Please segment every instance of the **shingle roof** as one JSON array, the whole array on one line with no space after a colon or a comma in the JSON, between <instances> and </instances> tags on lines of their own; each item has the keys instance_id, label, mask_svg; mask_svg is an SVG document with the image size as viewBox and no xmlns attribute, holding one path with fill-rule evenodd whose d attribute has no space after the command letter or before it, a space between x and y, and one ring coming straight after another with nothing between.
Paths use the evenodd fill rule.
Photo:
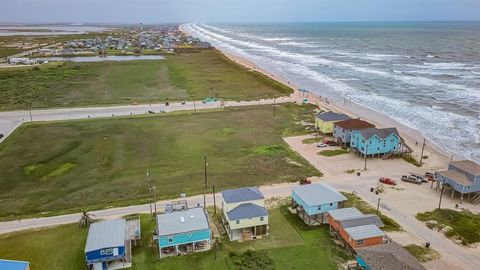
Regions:
<instances>
[{"instance_id":1,"label":"shingle roof","mask_svg":"<svg viewBox=\"0 0 480 270\"><path fill-rule=\"evenodd\" d=\"M29 262L20 261L10 260L6 260L0 259L0 269L3 270L26 270L29 266Z\"/></svg>"},{"instance_id":2,"label":"shingle roof","mask_svg":"<svg viewBox=\"0 0 480 270\"><path fill-rule=\"evenodd\" d=\"M340 114L330 111L326 111L328 112L318 113L316 117L324 121L329 121L327 122L336 121L340 121L350 119L350 117L344 114Z\"/></svg>"},{"instance_id":3,"label":"shingle roof","mask_svg":"<svg viewBox=\"0 0 480 270\"><path fill-rule=\"evenodd\" d=\"M446 170L444 171L438 171L437 173L452 180L465 186L473 185L473 182L463 173L451 170Z\"/></svg>"},{"instance_id":4,"label":"shingle roof","mask_svg":"<svg viewBox=\"0 0 480 270\"><path fill-rule=\"evenodd\" d=\"M264 199L264 197L260 190L256 187L246 187L244 188L239 188L235 189L225 190L222 192L222 196L226 203L232 203L248 201Z\"/></svg>"},{"instance_id":5,"label":"shingle roof","mask_svg":"<svg viewBox=\"0 0 480 270\"><path fill-rule=\"evenodd\" d=\"M126 238L126 219L116 219L114 220L110 220L97 222L91 224L89 230L85 250L85 252L88 252L106 248L117 247L124 246Z\"/></svg>"},{"instance_id":6,"label":"shingle roof","mask_svg":"<svg viewBox=\"0 0 480 270\"><path fill-rule=\"evenodd\" d=\"M476 176L480 175L480 164L477 163L470 160L461 160L463 161L459 161L451 162L450 164L464 171Z\"/></svg>"},{"instance_id":7,"label":"shingle roof","mask_svg":"<svg viewBox=\"0 0 480 270\"><path fill-rule=\"evenodd\" d=\"M391 242L385 244L359 248L356 249L357 255L361 257L364 262L369 266L371 270L425 270L425 267L418 262L413 255L412 255L405 249L395 242Z\"/></svg>"},{"instance_id":8,"label":"shingle roof","mask_svg":"<svg viewBox=\"0 0 480 270\"><path fill-rule=\"evenodd\" d=\"M303 185L297 186L293 188L293 192L299 197L307 204L310 206L316 206L328 203L331 203L348 200L344 196L329 185L324 183L314 183L316 184Z\"/></svg>"},{"instance_id":9,"label":"shingle roof","mask_svg":"<svg viewBox=\"0 0 480 270\"><path fill-rule=\"evenodd\" d=\"M210 228L208 222L205 212L202 207L196 207L183 211L179 211L163 214L157 215L158 233L159 236L170 235L181 233L190 232L201 230L208 229Z\"/></svg>"},{"instance_id":10,"label":"shingle roof","mask_svg":"<svg viewBox=\"0 0 480 270\"><path fill-rule=\"evenodd\" d=\"M400 137L398 132L396 128L385 128L381 129L373 128L368 128L366 129L360 129L359 131L362 136L367 140L374 135L376 135L382 139L384 139L390 135L391 133L395 134L399 137Z\"/></svg>"},{"instance_id":11,"label":"shingle roof","mask_svg":"<svg viewBox=\"0 0 480 270\"><path fill-rule=\"evenodd\" d=\"M384 224L378 216L373 214L365 214L364 216L344 220L340 221L340 223L343 228L347 228L360 226L369 225L374 225L378 227L382 227L385 225Z\"/></svg>"},{"instance_id":12,"label":"shingle roof","mask_svg":"<svg viewBox=\"0 0 480 270\"><path fill-rule=\"evenodd\" d=\"M228 217L230 220L234 220L250 218L266 216L268 216L268 211L263 207L256 204L250 203L244 203L246 204L241 204L236 207L228 212L227 213Z\"/></svg>"},{"instance_id":13,"label":"shingle roof","mask_svg":"<svg viewBox=\"0 0 480 270\"><path fill-rule=\"evenodd\" d=\"M346 119L348 120L338 121L340 122L335 122L335 125L341 127L345 129L357 129L372 128L376 126L366 121L358 119Z\"/></svg>"},{"instance_id":14,"label":"shingle roof","mask_svg":"<svg viewBox=\"0 0 480 270\"><path fill-rule=\"evenodd\" d=\"M345 228L345 232L347 232L351 239L356 240L368 239L369 238L384 236L385 234L384 232L375 225L362 225L364 226L359 226L355 227Z\"/></svg>"},{"instance_id":15,"label":"shingle roof","mask_svg":"<svg viewBox=\"0 0 480 270\"><path fill-rule=\"evenodd\" d=\"M328 213L333 219L339 221L362 217L365 215L357 209L357 208L352 207L348 207L350 208L342 208L333 210L329 210Z\"/></svg>"}]
</instances>

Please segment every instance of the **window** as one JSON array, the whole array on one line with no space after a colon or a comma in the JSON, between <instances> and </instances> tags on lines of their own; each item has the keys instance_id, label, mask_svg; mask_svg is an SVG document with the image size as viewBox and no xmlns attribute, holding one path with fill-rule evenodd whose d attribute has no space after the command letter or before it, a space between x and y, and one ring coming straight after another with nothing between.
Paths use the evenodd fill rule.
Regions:
<instances>
[{"instance_id":1,"label":"window","mask_svg":"<svg viewBox=\"0 0 480 270\"><path fill-rule=\"evenodd\" d=\"M318 210L321 210L321 205L319 205L318 208Z\"/></svg>"},{"instance_id":2,"label":"window","mask_svg":"<svg viewBox=\"0 0 480 270\"><path fill-rule=\"evenodd\" d=\"M390 142L394 142L394 141L393 137L390 141Z\"/></svg>"},{"instance_id":3,"label":"window","mask_svg":"<svg viewBox=\"0 0 480 270\"><path fill-rule=\"evenodd\" d=\"M264 221L264 217L260 217L260 221Z\"/></svg>"},{"instance_id":4,"label":"window","mask_svg":"<svg viewBox=\"0 0 480 270\"><path fill-rule=\"evenodd\" d=\"M172 243L173 242L173 238L171 237L169 237L168 240L169 243Z\"/></svg>"},{"instance_id":5,"label":"window","mask_svg":"<svg viewBox=\"0 0 480 270\"><path fill-rule=\"evenodd\" d=\"M362 152L364 149L364 147L361 147Z\"/></svg>"},{"instance_id":6,"label":"window","mask_svg":"<svg viewBox=\"0 0 480 270\"><path fill-rule=\"evenodd\" d=\"M108 248L100 251L100 255L111 255L113 254L113 250L112 248Z\"/></svg>"},{"instance_id":7,"label":"window","mask_svg":"<svg viewBox=\"0 0 480 270\"><path fill-rule=\"evenodd\" d=\"M333 206L333 203L330 203L330 206Z\"/></svg>"},{"instance_id":8,"label":"window","mask_svg":"<svg viewBox=\"0 0 480 270\"><path fill-rule=\"evenodd\" d=\"M365 141L366 140L362 139L362 143L365 143Z\"/></svg>"},{"instance_id":9,"label":"window","mask_svg":"<svg viewBox=\"0 0 480 270\"><path fill-rule=\"evenodd\" d=\"M356 246L363 246L365 244L363 239L361 240L356 240Z\"/></svg>"},{"instance_id":10,"label":"window","mask_svg":"<svg viewBox=\"0 0 480 270\"><path fill-rule=\"evenodd\" d=\"M236 224L239 224L240 222L240 220L236 220Z\"/></svg>"},{"instance_id":11,"label":"window","mask_svg":"<svg viewBox=\"0 0 480 270\"><path fill-rule=\"evenodd\" d=\"M188 233L188 237L192 237L192 233Z\"/></svg>"}]
</instances>

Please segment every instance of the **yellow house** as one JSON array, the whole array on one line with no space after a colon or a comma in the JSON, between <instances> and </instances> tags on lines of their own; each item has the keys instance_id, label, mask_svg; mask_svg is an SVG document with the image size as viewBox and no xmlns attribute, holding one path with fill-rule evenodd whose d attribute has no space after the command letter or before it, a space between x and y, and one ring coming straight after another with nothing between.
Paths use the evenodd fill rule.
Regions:
<instances>
[{"instance_id":1,"label":"yellow house","mask_svg":"<svg viewBox=\"0 0 480 270\"><path fill-rule=\"evenodd\" d=\"M257 187L245 187L247 188L242 188L226 190L222 192L222 210L223 216L222 218L225 229L231 241L240 240L246 240L257 239L263 235L267 235L269 230L268 223L268 212L264 206L264 196Z\"/></svg>"},{"instance_id":2,"label":"yellow house","mask_svg":"<svg viewBox=\"0 0 480 270\"><path fill-rule=\"evenodd\" d=\"M315 118L315 128L317 129L324 134L328 134L333 133L334 127L334 123L336 122L345 120L350 119L347 115L335 113L335 112L328 111L326 112L318 113Z\"/></svg>"}]
</instances>

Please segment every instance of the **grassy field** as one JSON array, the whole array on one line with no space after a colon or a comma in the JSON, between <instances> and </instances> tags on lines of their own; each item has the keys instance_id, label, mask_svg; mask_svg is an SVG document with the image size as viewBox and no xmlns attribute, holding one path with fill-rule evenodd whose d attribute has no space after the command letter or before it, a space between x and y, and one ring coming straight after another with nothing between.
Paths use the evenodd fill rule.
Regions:
<instances>
[{"instance_id":1,"label":"grassy field","mask_svg":"<svg viewBox=\"0 0 480 270\"><path fill-rule=\"evenodd\" d=\"M449 209L435 209L435 210L417 214L416 218L428 224L426 225L432 229L443 230L445 235L450 238L457 239L464 245L471 245L480 242L480 214L475 214L468 211L457 211ZM450 226L450 230L445 229L446 226Z\"/></svg>"},{"instance_id":2,"label":"grassy field","mask_svg":"<svg viewBox=\"0 0 480 270\"><path fill-rule=\"evenodd\" d=\"M376 209L356 195L351 193L342 192L342 193L347 199L345 206L346 207L355 207L365 214L376 214ZM379 216L384 224L385 225L382 229L382 230L387 231L401 231L402 229L398 223L397 223L392 219L384 215L380 212L379 211Z\"/></svg>"},{"instance_id":3,"label":"grassy field","mask_svg":"<svg viewBox=\"0 0 480 270\"><path fill-rule=\"evenodd\" d=\"M438 259L440 257L439 253L431 248L426 248L426 247L413 244L403 247L410 253L420 262L424 263L430 261Z\"/></svg>"},{"instance_id":4,"label":"grassy field","mask_svg":"<svg viewBox=\"0 0 480 270\"><path fill-rule=\"evenodd\" d=\"M352 259L341 249L336 246L330 238L327 226L312 229L303 224L297 217L289 213L285 207L270 209L270 235L259 240L240 243L229 241L225 234L221 235L219 247L210 251L186 256L166 258L158 261L156 248L149 245L155 223L148 215L142 215L142 245L134 249L132 270L187 269L313 269L332 270L337 269L337 265L347 259ZM30 261L32 269L39 270L62 269L84 269L83 251L86 239L86 229L82 229L75 225L64 225L58 227L42 230L0 235L0 257L5 258ZM247 260L248 264L242 262L242 258Z\"/></svg>"},{"instance_id":5,"label":"grassy field","mask_svg":"<svg viewBox=\"0 0 480 270\"><path fill-rule=\"evenodd\" d=\"M202 99L206 97L217 97L230 100L250 100L268 97L289 95L292 90L256 72L249 71L227 59L224 55L212 50L194 54L169 55L166 60L151 60L116 62L76 63L69 62L50 65L46 68L8 69L4 70L0 69L0 110L26 109L29 102L33 108L86 106L91 105L148 103L159 102L167 100L174 101L196 99Z\"/></svg>"},{"instance_id":6,"label":"grassy field","mask_svg":"<svg viewBox=\"0 0 480 270\"><path fill-rule=\"evenodd\" d=\"M332 150L323 150L317 153L317 154L322 156L331 157L335 156L350 153L346 150L340 149L336 149Z\"/></svg>"},{"instance_id":7,"label":"grassy field","mask_svg":"<svg viewBox=\"0 0 480 270\"><path fill-rule=\"evenodd\" d=\"M218 189L287 181L297 181L308 176L321 174L283 142L282 136L302 134L308 131L298 122L310 120L314 105L304 105L286 104L277 106L276 119L272 118L272 105L239 107L216 111L202 111L195 114L187 112L130 118L73 121L67 122L26 124L18 129L0 147L0 200L2 204L0 217L10 218L50 211L58 212L64 210L77 211L81 208L101 208L109 206L144 202L149 197L145 174L149 168L152 180L158 186L158 199L175 197L184 192L189 195L203 192L203 163L204 155L208 156L210 184L214 182Z\"/></svg>"}]
</instances>

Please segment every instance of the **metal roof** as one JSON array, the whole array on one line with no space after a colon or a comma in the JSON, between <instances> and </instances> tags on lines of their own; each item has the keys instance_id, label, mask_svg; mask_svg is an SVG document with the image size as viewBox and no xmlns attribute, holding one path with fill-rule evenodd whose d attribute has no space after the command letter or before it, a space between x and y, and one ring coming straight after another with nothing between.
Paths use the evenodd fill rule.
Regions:
<instances>
[{"instance_id":1,"label":"metal roof","mask_svg":"<svg viewBox=\"0 0 480 270\"><path fill-rule=\"evenodd\" d=\"M29 262L22 261L8 260L0 259L0 269L3 270L24 270L28 269L29 265Z\"/></svg>"},{"instance_id":2,"label":"metal roof","mask_svg":"<svg viewBox=\"0 0 480 270\"><path fill-rule=\"evenodd\" d=\"M375 225L365 225L363 226L359 226L355 227L345 228L346 233L347 232L351 239L356 240L368 239L370 238L384 236L386 234Z\"/></svg>"},{"instance_id":3,"label":"metal roof","mask_svg":"<svg viewBox=\"0 0 480 270\"><path fill-rule=\"evenodd\" d=\"M347 228L360 226L369 225L374 225L378 227L384 227L384 224L378 216L373 214L366 214L361 217L358 217L344 220L340 221L340 223L343 228Z\"/></svg>"},{"instance_id":4,"label":"metal roof","mask_svg":"<svg viewBox=\"0 0 480 270\"><path fill-rule=\"evenodd\" d=\"M88 252L106 248L117 247L124 246L126 238L126 219L116 219L114 220L110 220L97 222L91 224L89 230L85 250L85 252Z\"/></svg>"},{"instance_id":5,"label":"metal roof","mask_svg":"<svg viewBox=\"0 0 480 270\"><path fill-rule=\"evenodd\" d=\"M366 121L358 119L348 119L346 120L340 121L335 123L336 126L339 126L345 129L357 129L372 128L376 126Z\"/></svg>"},{"instance_id":6,"label":"metal roof","mask_svg":"<svg viewBox=\"0 0 480 270\"><path fill-rule=\"evenodd\" d=\"M234 220L250 218L266 216L268 216L268 211L263 207L256 204L250 203L244 203L246 204L241 204L236 207L228 212L227 213L228 217L230 220Z\"/></svg>"},{"instance_id":7,"label":"metal roof","mask_svg":"<svg viewBox=\"0 0 480 270\"><path fill-rule=\"evenodd\" d=\"M328 213L333 219L339 221L362 217L365 215L356 208L352 207L349 208L342 208L333 210L329 210Z\"/></svg>"},{"instance_id":8,"label":"metal roof","mask_svg":"<svg viewBox=\"0 0 480 270\"><path fill-rule=\"evenodd\" d=\"M423 270L426 268L420 264L413 255L412 255L405 249L395 242L392 242L384 244L365 247L355 249L356 252L369 267L369 269L374 270Z\"/></svg>"},{"instance_id":9,"label":"metal roof","mask_svg":"<svg viewBox=\"0 0 480 270\"><path fill-rule=\"evenodd\" d=\"M228 203L232 203L248 201L264 199L264 197L260 190L256 187L246 187L242 188L232 189L222 191L222 196L225 202Z\"/></svg>"},{"instance_id":10,"label":"metal roof","mask_svg":"<svg viewBox=\"0 0 480 270\"><path fill-rule=\"evenodd\" d=\"M191 232L200 230L209 229L209 225L205 211L202 207L197 207L182 211L177 211L165 214L161 214L157 216L158 234L159 236L179 234L180 233Z\"/></svg>"},{"instance_id":11,"label":"metal roof","mask_svg":"<svg viewBox=\"0 0 480 270\"><path fill-rule=\"evenodd\" d=\"M299 197L307 204L310 206L316 206L328 203L331 203L348 200L344 196L329 185L324 183L313 183L315 184L303 185L297 186L293 188L293 192Z\"/></svg>"},{"instance_id":12,"label":"metal roof","mask_svg":"<svg viewBox=\"0 0 480 270\"><path fill-rule=\"evenodd\" d=\"M316 117L324 121L329 121L327 122L334 121L340 121L350 119L350 117L344 114L339 114L331 111L327 111L327 112L318 113Z\"/></svg>"},{"instance_id":13,"label":"metal roof","mask_svg":"<svg viewBox=\"0 0 480 270\"><path fill-rule=\"evenodd\" d=\"M474 184L467 176L466 174L452 170L446 170L444 171L438 171L437 173L454 181L463 185L464 186L469 186Z\"/></svg>"},{"instance_id":14,"label":"metal roof","mask_svg":"<svg viewBox=\"0 0 480 270\"><path fill-rule=\"evenodd\" d=\"M381 129L375 128L369 128L365 129L360 129L359 131L363 138L367 140L373 136L375 135L381 138L382 139L384 139L393 133L399 137L400 137L398 132L396 128L385 128Z\"/></svg>"},{"instance_id":15,"label":"metal roof","mask_svg":"<svg viewBox=\"0 0 480 270\"><path fill-rule=\"evenodd\" d=\"M459 161L451 162L450 164L466 172L476 176L480 175L480 164L477 163L470 160L461 160L463 161Z\"/></svg>"}]
</instances>

